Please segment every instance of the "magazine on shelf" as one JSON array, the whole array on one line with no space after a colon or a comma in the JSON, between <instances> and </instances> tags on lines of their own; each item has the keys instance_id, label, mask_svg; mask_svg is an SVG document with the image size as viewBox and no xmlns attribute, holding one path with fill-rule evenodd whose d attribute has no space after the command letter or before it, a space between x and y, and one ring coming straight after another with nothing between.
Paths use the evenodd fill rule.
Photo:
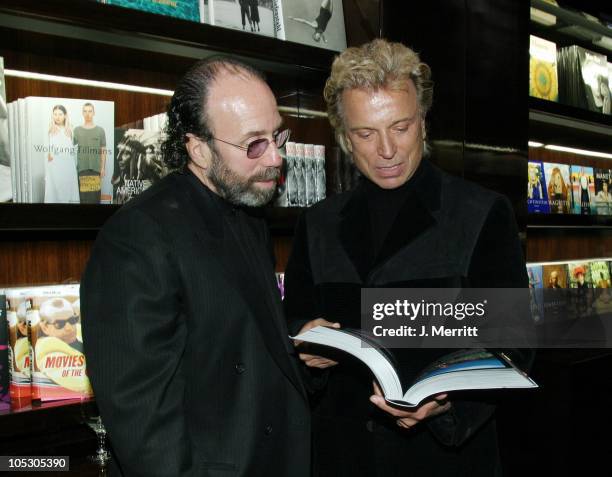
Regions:
<instances>
[{"instance_id":1,"label":"magazine on shelf","mask_svg":"<svg viewBox=\"0 0 612 477\"><path fill-rule=\"evenodd\" d=\"M79 285L57 285L29 288L27 295L27 319L30 336L30 351L32 367L32 398L44 401L85 397L93 395L90 382L86 372L86 358L84 354L81 327Z\"/></svg>"},{"instance_id":2,"label":"magazine on shelf","mask_svg":"<svg viewBox=\"0 0 612 477\"><path fill-rule=\"evenodd\" d=\"M572 165L571 168L571 178L573 194L573 213L581 215L591 215L595 214L595 189L593 168L584 166Z\"/></svg>"},{"instance_id":3,"label":"magazine on shelf","mask_svg":"<svg viewBox=\"0 0 612 477\"><path fill-rule=\"evenodd\" d=\"M285 28L283 22L283 7L280 0L208 0L209 23L218 26L276 38L283 40L285 39Z\"/></svg>"},{"instance_id":4,"label":"magazine on shelf","mask_svg":"<svg viewBox=\"0 0 612 477\"><path fill-rule=\"evenodd\" d=\"M521 371L502 353L497 354L483 349L463 350L451 353L432 363L411 383L402 383L391 351L383 347L371 337L358 330L346 328L338 329L319 326L291 338L292 339L339 349L352 355L368 366L379 383L386 401L398 406L407 407L415 407L427 398L438 394L463 390L477 390L511 388L534 388L538 385Z\"/></svg>"},{"instance_id":5,"label":"magazine on shelf","mask_svg":"<svg viewBox=\"0 0 612 477\"><path fill-rule=\"evenodd\" d=\"M32 203L112 203L112 179L114 158L114 102L85 99L38 97L27 97L22 104L24 111L25 137L26 156L21 158L22 174L26 192L26 201Z\"/></svg>"},{"instance_id":6,"label":"magazine on shelf","mask_svg":"<svg viewBox=\"0 0 612 477\"><path fill-rule=\"evenodd\" d=\"M570 166L566 164L548 163L543 163L545 176L550 213L566 214L570 214L572 209L572 188L570 174Z\"/></svg>"},{"instance_id":7,"label":"magazine on shelf","mask_svg":"<svg viewBox=\"0 0 612 477\"><path fill-rule=\"evenodd\" d=\"M4 74L4 60L0 56L0 202L9 202L13 200L12 178L11 171L10 137L9 134L9 114L6 99L6 94Z\"/></svg>"},{"instance_id":8,"label":"magazine on shelf","mask_svg":"<svg viewBox=\"0 0 612 477\"><path fill-rule=\"evenodd\" d=\"M346 40L344 16L342 0L318 0L307 2L300 0L282 0L282 6L284 18L285 34L286 40L341 52L346 48Z\"/></svg>"},{"instance_id":9,"label":"magazine on shelf","mask_svg":"<svg viewBox=\"0 0 612 477\"><path fill-rule=\"evenodd\" d=\"M113 190L113 203L122 205L158 181L168 173L168 169L163 164L161 150L161 145L163 141L163 135L161 130L150 130L115 128L115 158L114 173L112 178Z\"/></svg>"},{"instance_id":10,"label":"magazine on shelf","mask_svg":"<svg viewBox=\"0 0 612 477\"><path fill-rule=\"evenodd\" d=\"M559 84L557 70L557 52L555 43L530 34L530 47L529 51L530 57L530 68L529 91L530 96L556 102L559 98Z\"/></svg>"},{"instance_id":11,"label":"magazine on shelf","mask_svg":"<svg viewBox=\"0 0 612 477\"><path fill-rule=\"evenodd\" d=\"M145 11L151 13L174 17L186 20L205 23L205 10L203 0L172 0L168 1L152 0L97 0L101 3Z\"/></svg>"}]
</instances>

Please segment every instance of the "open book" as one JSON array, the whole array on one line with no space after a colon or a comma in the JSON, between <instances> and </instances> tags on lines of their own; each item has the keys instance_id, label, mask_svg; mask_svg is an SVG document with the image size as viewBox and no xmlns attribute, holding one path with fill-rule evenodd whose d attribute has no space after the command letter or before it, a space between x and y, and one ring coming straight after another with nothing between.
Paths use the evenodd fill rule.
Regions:
<instances>
[{"instance_id":1,"label":"open book","mask_svg":"<svg viewBox=\"0 0 612 477\"><path fill-rule=\"evenodd\" d=\"M386 401L398 406L409 407L417 407L425 398L442 393L461 390L476 390L510 388L535 388L539 386L519 369L502 353L495 354L483 349L474 349L462 350L446 355L429 366L411 383L402 383L390 352L359 330L351 329L337 329L319 326L291 338L306 342L340 349L356 357L370 368L380 385Z\"/></svg>"}]
</instances>

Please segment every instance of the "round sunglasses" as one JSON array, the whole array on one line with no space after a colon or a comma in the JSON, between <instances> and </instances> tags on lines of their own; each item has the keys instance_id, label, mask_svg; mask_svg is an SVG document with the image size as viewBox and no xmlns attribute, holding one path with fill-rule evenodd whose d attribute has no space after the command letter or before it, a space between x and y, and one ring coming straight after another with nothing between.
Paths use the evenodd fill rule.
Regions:
<instances>
[{"instance_id":1,"label":"round sunglasses","mask_svg":"<svg viewBox=\"0 0 612 477\"><path fill-rule=\"evenodd\" d=\"M290 129L285 129L274 134L272 141L266 138L257 139L245 146L238 145L215 137L211 138L213 139L246 151L248 159L256 159L261 157L265 152L271 142L274 142L277 148L280 149L284 146L289 139L291 133Z\"/></svg>"}]
</instances>

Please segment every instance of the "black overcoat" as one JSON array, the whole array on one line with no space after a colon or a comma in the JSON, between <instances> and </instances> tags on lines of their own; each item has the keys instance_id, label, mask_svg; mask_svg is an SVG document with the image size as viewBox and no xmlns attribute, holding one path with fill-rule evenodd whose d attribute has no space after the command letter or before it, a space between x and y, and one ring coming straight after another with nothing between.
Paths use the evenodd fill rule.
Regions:
<instances>
[{"instance_id":1,"label":"black overcoat","mask_svg":"<svg viewBox=\"0 0 612 477\"><path fill-rule=\"evenodd\" d=\"M82 280L81 291L84 341L88 370L113 451L113 471L116 475L149 477L194 476L310 476L310 418L307 400L284 319L269 246L269 236L264 223L231 206L203 186L191 172L171 174L120 209L101 230Z\"/></svg>"},{"instance_id":2,"label":"black overcoat","mask_svg":"<svg viewBox=\"0 0 612 477\"><path fill-rule=\"evenodd\" d=\"M306 321L319 317L353 327L360 327L360 287L482 287L528 287L526 271L513 212L508 200L501 195L447 174L424 159L411 180L410 189L379 253L375 257L365 187L363 183L352 191L331 197L308 210L298 223L294 247L285 274L285 304L290 330L296 334ZM314 455L318 476L471 476L494 476L500 473L492 393L451 395L452 410L408 430L398 427L395 422L372 405L368 399L372 392L372 376L368 369L347 355L340 355L340 364L326 372L313 371L312 389L317 392L313 404ZM400 350L404 376L415 376L423 367L449 350L425 349L421 350ZM531 359L530 353L516 350L514 357L525 364Z\"/></svg>"}]
</instances>

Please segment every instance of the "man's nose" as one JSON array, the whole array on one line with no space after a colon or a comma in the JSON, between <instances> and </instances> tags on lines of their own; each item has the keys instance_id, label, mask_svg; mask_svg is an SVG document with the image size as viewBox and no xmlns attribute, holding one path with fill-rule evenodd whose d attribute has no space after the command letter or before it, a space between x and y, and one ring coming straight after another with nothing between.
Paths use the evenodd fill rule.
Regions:
<instances>
[{"instance_id":1,"label":"man's nose","mask_svg":"<svg viewBox=\"0 0 612 477\"><path fill-rule=\"evenodd\" d=\"M263 165L270 167L281 167L283 162L282 157L280 154L279 150L274 141L271 141L268 146L263 156Z\"/></svg>"},{"instance_id":2,"label":"man's nose","mask_svg":"<svg viewBox=\"0 0 612 477\"><path fill-rule=\"evenodd\" d=\"M391 159L395 156L396 150L396 145L391 137L388 133L384 132L378 136L378 140L377 149L378 154L385 159Z\"/></svg>"}]
</instances>

